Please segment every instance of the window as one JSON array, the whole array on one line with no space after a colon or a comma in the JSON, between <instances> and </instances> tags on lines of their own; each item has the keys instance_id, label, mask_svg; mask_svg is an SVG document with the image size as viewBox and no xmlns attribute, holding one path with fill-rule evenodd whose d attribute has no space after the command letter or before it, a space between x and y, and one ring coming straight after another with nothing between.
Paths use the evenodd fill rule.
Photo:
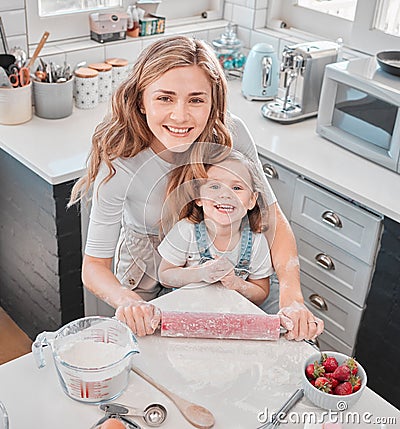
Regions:
<instances>
[{"instance_id":1,"label":"window","mask_svg":"<svg viewBox=\"0 0 400 429\"><path fill-rule=\"evenodd\" d=\"M298 6L307 8L335 16L352 21L354 20L357 0L298 0Z\"/></svg>"},{"instance_id":2,"label":"window","mask_svg":"<svg viewBox=\"0 0 400 429\"><path fill-rule=\"evenodd\" d=\"M44 31L50 31L50 41L61 41L69 39L89 37L89 20L88 15L94 11L126 11L129 4L135 4L137 0L30 0L25 2L27 14L28 45L33 45L38 43ZM166 17L167 26L180 25L184 23L221 19L223 14L223 0L161 0L149 0L148 3L159 3L157 13ZM201 15L206 11L206 17Z\"/></svg>"},{"instance_id":3,"label":"window","mask_svg":"<svg viewBox=\"0 0 400 429\"><path fill-rule=\"evenodd\" d=\"M270 0L268 4L268 16L267 27L276 27L276 23L284 22L288 28L298 30L330 40L335 40L341 37L347 47L373 55L380 51L387 50L398 50L400 42L398 34L399 30L400 0L353 0L332 0L328 1L320 0ZM354 7L354 19L350 20L350 14L347 18L342 15L349 14L350 7ZM327 3L336 6L326 11ZM347 12L343 7L347 2Z\"/></svg>"}]
</instances>

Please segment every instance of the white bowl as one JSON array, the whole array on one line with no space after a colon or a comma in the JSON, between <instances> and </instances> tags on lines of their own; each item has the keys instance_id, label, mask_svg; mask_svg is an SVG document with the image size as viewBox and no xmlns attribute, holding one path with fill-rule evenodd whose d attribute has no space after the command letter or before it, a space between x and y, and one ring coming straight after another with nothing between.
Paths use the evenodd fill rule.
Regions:
<instances>
[{"instance_id":1,"label":"white bowl","mask_svg":"<svg viewBox=\"0 0 400 429\"><path fill-rule=\"evenodd\" d=\"M340 365L350 356L337 352L331 351L322 351L317 353L308 358L305 362L302 373L302 382L305 395L313 404L321 408L331 410L340 411L344 411L354 405L360 398L367 384L367 376L365 370L357 360L358 371L357 375L361 378L361 386L359 390L349 395L336 395L327 393L320 390L313 386L307 378L305 372L306 366L320 360L322 352L327 355L335 357Z\"/></svg>"}]
</instances>

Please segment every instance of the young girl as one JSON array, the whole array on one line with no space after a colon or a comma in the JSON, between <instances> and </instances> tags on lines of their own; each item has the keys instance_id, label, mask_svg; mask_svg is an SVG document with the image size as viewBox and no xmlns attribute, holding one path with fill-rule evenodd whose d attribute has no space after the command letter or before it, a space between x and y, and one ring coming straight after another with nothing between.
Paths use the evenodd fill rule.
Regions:
<instances>
[{"instance_id":1,"label":"young girl","mask_svg":"<svg viewBox=\"0 0 400 429\"><path fill-rule=\"evenodd\" d=\"M229 123L227 115L227 85L224 73L211 47L203 41L182 36L159 39L143 51L134 65L129 77L114 93L110 113L95 130L86 175L77 182L72 192L70 204L77 202L91 190L93 198L82 270L83 283L87 289L116 309L116 316L127 323L139 336L153 333L160 318L158 309L147 301L163 292L158 282L157 273L160 257L157 251L161 208L164 201L168 174L174 166L175 154L191 148L197 148L207 141L234 148L251 158L261 168L254 142L244 124L238 118ZM265 182L267 200L269 205L268 230L272 261L280 282L280 307L283 315L282 322L289 331L288 338L311 338L323 331L323 324L314 324L315 318L304 305L300 288L298 260L294 236L267 182ZM231 130L235 137L232 143Z\"/></svg>"},{"instance_id":2,"label":"young girl","mask_svg":"<svg viewBox=\"0 0 400 429\"><path fill-rule=\"evenodd\" d=\"M186 170L193 170L193 163L185 165L173 171L173 176L182 175L187 178L192 176L190 185L195 191L191 201L184 202L181 213L185 213L185 217L175 224L163 240L158 249L162 259L159 270L159 280L166 287L179 287L191 284L208 284L220 281L224 287L237 291L256 304L261 305L268 296L270 286L268 277L273 273L268 243L262 232L264 228L263 221L266 217L267 206L263 195L264 189L256 167L252 162L239 152L233 151L221 161L204 161L204 170L206 177L187 174ZM174 192L166 199L171 213L177 213L182 205L178 193ZM185 182L182 186L189 184Z\"/></svg>"}]
</instances>

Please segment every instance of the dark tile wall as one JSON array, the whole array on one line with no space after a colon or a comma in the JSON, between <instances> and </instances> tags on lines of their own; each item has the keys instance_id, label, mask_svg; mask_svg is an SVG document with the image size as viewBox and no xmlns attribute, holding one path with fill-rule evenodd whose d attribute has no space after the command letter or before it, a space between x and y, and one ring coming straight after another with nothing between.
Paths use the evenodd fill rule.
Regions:
<instances>
[{"instance_id":1,"label":"dark tile wall","mask_svg":"<svg viewBox=\"0 0 400 429\"><path fill-rule=\"evenodd\" d=\"M73 182L52 186L29 169L0 149L0 304L26 333L33 339L39 332L55 330L68 321L83 316L83 292L80 278L81 256L81 239L80 216L75 208L66 211L66 203Z\"/></svg>"},{"instance_id":2,"label":"dark tile wall","mask_svg":"<svg viewBox=\"0 0 400 429\"><path fill-rule=\"evenodd\" d=\"M368 386L396 407L400 409L400 385L396 380L400 380L400 244L400 225L392 220L385 217L384 222L384 230L371 287L366 303L367 307L360 325L355 352L355 356L365 368L368 376Z\"/></svg>"}]
</instances>

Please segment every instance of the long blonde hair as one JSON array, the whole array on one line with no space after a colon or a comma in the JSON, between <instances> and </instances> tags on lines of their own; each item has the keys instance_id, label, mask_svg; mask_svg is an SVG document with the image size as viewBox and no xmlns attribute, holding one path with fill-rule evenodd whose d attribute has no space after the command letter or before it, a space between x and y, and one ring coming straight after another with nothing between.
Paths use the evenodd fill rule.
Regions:
<instances>
[{"instance_id":1,"label":"long blonde hair","mask_svg":"<svg viewBox=\"0 0 400 429\"><path fill-rule=\"evenodd\" d=\"M104 181L110 180L116 172L111 162L119 157L131 158L150 145L153 135L147 124L145 114L141 113L142 95L146 87L158 79L165 73L176 67L199 66L206 74L210 80L212 91L212 104L208 121L206 126L196 141L212 141L230 147L232 146L231 136L227 127L227 82L222 68L212 48L204 41L183 36L175 36L157 41L142 51L134 65L127 80L119 86L112 97L111 112L96 128L92 140L92 147L89 155L86 175L79 179L72 190L69 206L77 202L88 192L96 177L103 161L107 166L110 172Z\"/></svg>"},{"instance_id":2,"label":"long blonde hair","mask_svg":"<svg viewBox=\"0 0 400 429\"><path fill-rule=\"evenodd\" d=\"M163 207L160 232L161 238L166 235L176 222L184 218L194 223L199 223L204 217L203 209L195 203L200 196L199 191L207 176L207 172L212 166L217 165L224 161L232 160L243 163L248 169L252 182L248 184L253 192L257 193L256 203L253 209L248 211L249 224L252 231L258 233L266 231L268 226L266 222L268 218L268 203L265 196L265 188L260 170L253 161L241 153L226 146L204 142L193 147L184 154L181 154L179 165L170 172L166 199Z\"/></svg>"}]
</instances>

